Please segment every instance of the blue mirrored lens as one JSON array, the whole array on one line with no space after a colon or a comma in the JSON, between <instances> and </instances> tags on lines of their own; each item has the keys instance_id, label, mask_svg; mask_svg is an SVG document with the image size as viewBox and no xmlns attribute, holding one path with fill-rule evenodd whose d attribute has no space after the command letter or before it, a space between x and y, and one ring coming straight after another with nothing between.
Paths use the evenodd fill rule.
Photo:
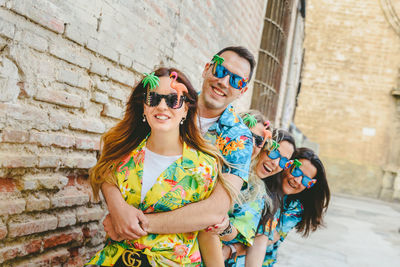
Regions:
<instances>
[{"instance_id":1,"label":"blue mirrored lens","mask_svg":"<svg viewBox=\"0 0 400 267\"><path fill-rule=\"evenodd\" d=\"M227 69L223 66L219 64L218 63L215 67L215 71L214 75L218 78L222 78L226 76L227 75L228 75Z\"/></svg>"},{"instance_id":2,"label":"blue mirrored lens","mask_svg":"<svg viewBox=\"0 0 400 267\"><path fill-rule=\"evenodd\" d=\"M273 150L268 153L267 153L269 158L272 159L276 159L280 157L280 154L278 150L276 149Z\"/></svg>"},{"instance_id":3,"label":"blue mirrored lens","mask_svg":"<svg viewBox=\"0 0 400 267\"><path fill-rule=\"evenodd\" d=\"M308 177L303 175L303 177L301 181L301 182L304 186L308 188L309 187L310 187L309 183L313 180Z\"/></svg>"},{"instance_id":4,"label":"blue mirrored lens","mask_svg":"<svg viewBox=\"0 0 400 267\"><path fill-rule=\"evenodd\" d=\"M294 177L298 177L303 175L303 173L298 167L294 167L291 172L291 173Z\"/></svg>"}]
</instances>

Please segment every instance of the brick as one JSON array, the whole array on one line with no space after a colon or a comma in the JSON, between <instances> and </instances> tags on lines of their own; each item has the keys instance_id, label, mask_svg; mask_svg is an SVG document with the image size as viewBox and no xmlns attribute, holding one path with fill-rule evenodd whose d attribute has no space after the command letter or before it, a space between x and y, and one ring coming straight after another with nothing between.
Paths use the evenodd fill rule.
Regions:
<instances>
[{"instance_id":1,"label":"brick","mask_svg":"<svg viewBox=\"0 0 400 267\"><path fill-rule=\"evenodd\" d=\"M64 158L63 159L62 161L63 167L68 168L88 169L89 169L95 165L97 161L96 157L93 155L91 156L68 156Z\"/></svg>"},{"instance_id":2,"label":"brick","mask_svg":"<svg viewBox=\"0 0 400 267\"><path fill-rule=\"evenodd\" d=\"M9 234L8 236L11 237L23 236L35 233L39 233L42 232L56 229L58 221L56 217L57 216L40 213L42 214L34 216L24 215L20 215L11 219L8 224Z\"/></svg>"},{"instance_id":3,"label":"brick","mask_svg":"<svg viewBox=\"0 0 400 267\"><path fill-rule=\"evenodd\" d=\"M75 147L76 149L93 150L99 150L100 146L100 138L94 139L95 138L81 137L75 137Z\"/></svg>"},{"instance_id":4,"label":"brick","mask_svg":"<svg viewBox=\"0 0 400 267\"><path fill-rule=\"evenodd\" d=\"M103 92L108 93L110 91L110 87L108 83L104 82L99 79L96 79L96 88Z\"/></svg>"},{"instance_id":5,"label":"brick","mask_svg":"<svg viewBox=\"0 0 400 267\"><path fill-rule=\"evenodd\" d=\"M42 240L40 239L35 239L24 242L28 244L24 245L24 255L26 255L38 252L41 250L42 244Z\"/></svg>"},{"instance_id":6,"label":"brick","mask_svg":"<svg viewBox=\"0 0 400 267\"><path fill-rule=\"evenodd\" d=\"M38 193L34 194L30 194L26 199L26 210L29 211L38 211L45 210L50 208L50 202L49 198L45 195L43 194Z\"/></svg>"},{"instance_id":7,"label":"brick","mask_svg":"<svg viewBox=\"0 0 400 267\"><path fill-rule=\"evenodd\" d=\"M15 25L1 18L0 19L0 35L12 39L14 37L15 31Z\"/></svg>"},{"instance_id":8,"label":"brick","mask_svg":"<svg viewBox=\"0 0 400 267\"><path fill-rule=\"evenodd\" d=\"M101 114L104 116L107 116L112 118L121 119L123 114L123 109L117 106L109 104L105 104L103 110Z\"/></svg>"},{"instance_id":9,"label":"brick","mask_svg":"<svg viewBox=\"0 0 400 267\"><path fill-rule=\"evenodd\" d=\"M128 68L131 68L132 66L133 61L132 58L129 57L121 54L119 59L119 63L124 66Z\"/></svg>"},{"instance_id":10,"label":"brick","mask_svg":"<svg viewBox=\"0 0 400 267\"><path fill-rule=\"evenodd\" d=\"M45 37L40 36L33 32L24 30L22 31L18 31L15 36L15 40L20 42L26 45L39 51L43 52L47 51L48 47L48 42Z\"/></svg>"},{"instance_id":11,"label":"brick","mask_svg":"<svg viewBox=\"0 0 400 267\"><path fill-rule=\"evenodd\" d=\"M70 120L68 117L61 113L52 111L49 115L49 119L52 131L53 130L59 130L65 128L67 128L70 122Z\"/></svg>"},{"instance_id":12,"label":"brick","mask_svg":"<svg viewBox=\"0 0 400 267\"><path fill-rule=\"evenodd\" d=\"M107 95L99 92L94 92L92 95L91 100L94 102L98 103L105 104L109 102L108 97Z\"/></svg>"},{"instance_id":13,"label":"brick","mask_svg":"<svg viewBox=\"0 0 400 267\"><path fill-rule=\"evenodd\" d=\"M56 246L68 244L72 242L78 243L78 244L83 242L83 236L82 231L78 228L73 230L62 232L64 233L57 233L49 235L43 238L43 248L46 249L51 248Z\"/></svg>"},{"instance_id":14,"label":"brick","mask_svg":"<svg viewBox=\"0 0 400 267\"><path fill-rule=\"evenodd\" d=\"M91 59L90 73L91 72L97 74L101 76L106 76L108 69L105 63L105 62L100 59L96 57L95 57Z\"/></svg>"},{"instance_id":15,"label":"brick","mask_svg":"<svg viewBox=\"0 0 400 267\"><path fill-rule=\"evenodd\" d=\"M9 168L26 168L33 167L37 164L38 160L38 157L33 155L26 155L0 154L0 162L2 167Z\"/></svg>"},{"instance_id":16,"label":"brick","mask_svg":"<svg viewBox=\"0 0 400 267\"><path fill-rule=\"evenodd\" d=\"M51 204L52 208L66 207L85 204L89 202L89 196L85 194L73 187L67 187L62 190L51 196L50 195Z\"/></svg>"},{"instance_id":17,"label":"brick","mask_svg":"<svg viewBox=\"0 0 400 267\"><path fill-rule=\"evenodd\" d=\"M83 68L89 69L90 65L90 60L83 52L81 47L76 46L76 45L71 43L60 37L61 38L54 38L50 44L49 51L51 54L57 57L75 65L77 65Z\"/></svg>"},{"instance_id":18,"label":"brick","mask_svg":"<svg viewBox=\"0 0 400 267\"><path fill-rule=\"evenodd\" d=\"M22 213L25 209L26 205L26 201L23 199L1 199L0 206L0 215L10 215Z\"/></svg>"},{"instance_id":19,"label":"brick","mask_svg":"<svg viewBox=\"0 0 400 267\"><path fill-rule=\"evenodd\" d=\"M112 91L112 93L110 93L110 97L114 98L115 99L122 100L120 101L127 102L128 100L128 94L123 91L123 90L115 88L113 88Z\"/></svg>"},{"instance_id":20,"label":"brick","mask_svg":"<svg viewBox=\"0 0 400 267\"><path fill-rule=\"evenodd\" d=\"M69 251L65 248L58 248L60 249L52 250L49 252L38 255L36 258L32 258L18 262L18 266L21 267L45 266L63 266L63 263L67 262L69 257Z\"/></svg>"},{"instance_id":21,"label":"brick","mask_svg":"<svg viewBox=\"0 0 400 267\"><path fill-rule=\"evenodd\" d=\"M7 235L8 231L6 226L0 217L0 240L4 239Z\"/></svg>"},{"instance_id":22,"label":"brick","mask_svg":"<svg viewBox=\"0 0 400 267\"><path fill-rule=\"evenodd\" d=\"M2 131L1 140L2 142L9 143L24 143L28 141L29 139L29 134L27 131L11 130L5 129Z\"/></svg>"},{"instance_id":23,"label":"brick","mask_svg":"<svg viewBox=\"0 0 400 267\"><path fill-rule=\"evenodd\" d=\"M92 223L90 223L86 225L82 228L82 231L84 236L88 241L88 242L91 246L95 246L103 243L105 239L105 231L104 233L102 226L100 229L99 226L100 224L96 222Z\"/></svg>"},{"instance_id":24,"label":"brick","mask_svg":"<svg viewBox=\"0 0 400 267\"><path fill-rule=\"evenodd\" d=\"M53 104L57 104L61 106L77 108L79 108L82 106L81 97L77 95L72 94L62 91L51 90L46 88L42 88L40 89L39 89L34 97L35 100L38 100Z\"/></svg>"},{"instance_id":25,"label":"brick","mask_svg":"<svg viewBox=\"0 0 400 267\"><path fill-rule=\"evenodd\" d=\"M61 166L62 164L62 159L57 155L40 155L38 158L38 165L36 165L40 168L57 168Z\"/></svg>"},{"instance_id":26,"label":"brick","mask_svg":"<svg viewBox=\"0 0 400 267\"><path fill-rule=\"evenodd\" d=\"M41 146L53 146L66 148L73 147L75 143L75 137L69 135L59 134L40 132L31 132L29 142L32 143L37 144Z\"/></svg>"},{"instance_id":27,"label":"brick","mask_svg":"<svg viewBox=\"0 0 400 267\"><path fill-rule=\"evenodd\" d=\"M88 132L99 133L104 133L105 131L105 127L104 123L98 120L94 119L76 119L72 121L71 121L70 125L69 125L71 129L80 130Z\"/></svg>"},{"instance_id":28,"label":"brick","mask_svg":"<svg viewBox=\"0 0 400 267\"><path fill-rule=\"evenodd\" d=\"M13 259L22 254L22 250L23 250L22 244L16 244L12 245L7 245L6 247L0 248L0 263L2 263L8 260Z\"/></svg>"},{"instance_id":29,"label":"brick","mask_svg":"<svg viewBox=\"0 0 400 267\"><path fill-rule=\"evenodd\" d=\"M133 86L135 82L133 75L133 74L127 71L122 70L115 68L110 68L108 73L107 76L112 79L126 85Z\"/></svg>"},{"instance_id":30,"label":"brick","mask_svg":"<svg viewBox=\"0 0 400 267\"><path fill-rule=\"evenodd\" d=\"M58 212L56 215L58 219L58 228L68 226L77 224L76 223L76 215L74 212L70 211L65 211L63 212Z\"/></svg>"},{"instance_id":31,"label":"brick","mask_svg":"<svg viewBox=\"0 0 400 267\"><path fill-rule=\"evenodd\" d=\"M66 69L63 69L59 71L57 81L62 82L63 82L72 86L88 89L90 88L90 81L89 77L83 75Z\"/></svg>"},{"instance_id":32,"label":"brick","mask_svg":"<svg viewBox=\"0 0 400 267\"><path fill-rule=\"evenodd\" d=\"M17 98L20 93L20 89L17 84L20 80L17 66L12 61L5 57L0 57L0 102L16 102Z\"/></svg>"},{"instance_id":33,"label":"brick","mask_svg":"<svg viewBox=\"0 0 400 267\"><path fill-rule=\"evenodd\" d=\"M53 173L49 174L27 174L25 175L21 178L22 190L38 190L43 188L46 189L60 189L64 188L67 184L68 182L68 178L63 175L61 175L56 173Z\"/></svg>"},{"instance_id":34,"label":"brick","mask_svg":"<svg viewBox=\"0 0 400 267\"><path fill-rule=\"evenodd\" d=\"M22 15L51 30L57 33L64 33L64 22L60 18L60 8L50 2L52 1L34 2L26 3L23 1L13 1L9 8L17 13Z\"/></svg>"},{"instance_id":35,"label":"brick","mask_svg":"<svg viewBox=\"0 0 400 267\"><path fill-rule=\"evenodd\" d=\"M38 130L44 130L48 129L49 120L47 112L38 108L26 105L27 106L22 106L18 104L8 104L10 103L2 104L0 102L0 115L3 111L7 114L7 118L9 121L14 120L24 123L24 127L34 128Z\"/></svg>"},{"instance_id":36,"label":"brick","mask_svg":"<svg viewBox=\"0 0 400 267\"><path fill-rule=\"evenodd\" d=\"M80 222L98 221L105 215L105 211L103 210L99 207L88 208L86 207L79 207L77 210L77 221Z\"/></svg>"},{"instance_id":37,"label":"brick","mask_svg":"<svg viewBox=\"0 0 400 267\"><path fill-rule=\"evenodd\" d=\"M88 40L87 47L89 49L100 54L101 55L115 62L118 62L119 56L118 52L116 52L114 48L110 45L105 44L105 43L98 40L92 37L91 36Z\"/></svg>"},{"instance_id":38,"label":"brick","mask_svg":"<svg viewBox=\"0 0 400 267\"><path fill-rule=\"evenodd\" d=\"M0 178L0 193L13 193L18 192L16 180L11 178Z\"/></svg>"}]
</instances>

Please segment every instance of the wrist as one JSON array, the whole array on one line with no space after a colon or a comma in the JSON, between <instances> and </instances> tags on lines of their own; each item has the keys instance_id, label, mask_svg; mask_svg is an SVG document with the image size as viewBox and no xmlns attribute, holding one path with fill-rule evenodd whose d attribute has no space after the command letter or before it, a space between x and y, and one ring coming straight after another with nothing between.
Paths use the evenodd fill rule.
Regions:
<instances>
[{"instance_id":1,"label":"wrist","mask_svg":"<svg viewBox=\"0 0 400 267\"><path fill-rule=\"evenodd\" d=\"M220 232L219 236L222 237L224 236L232 233L232 227L230 223L229 224L225 230L221 233Z\"/></svg>"}]
</instances>

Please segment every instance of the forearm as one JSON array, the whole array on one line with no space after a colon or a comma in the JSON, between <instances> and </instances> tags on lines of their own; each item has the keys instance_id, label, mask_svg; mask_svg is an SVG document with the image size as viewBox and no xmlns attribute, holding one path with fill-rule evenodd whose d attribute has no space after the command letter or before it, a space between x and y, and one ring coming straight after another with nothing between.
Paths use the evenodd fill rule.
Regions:
<instances>
[{"instance_id":1,"label":"forearm","mask_svg":"<svg viewBox=\"0 0 400 267\"><path fill-rule=\"evenodd\" d=\"M213 267L224 266L224 259L223 257L221 243L218 236L214 234L209 233L202 231L200 231L198 236L198 240L200 248L202 259L205 266L209 267Z\"/></svg>"},{"instance_id":2,"label":"forearm","mask_svg":"<svg viewBox=\"0 0 400 267\"><path fill-rule=\"evenodd\" d=\"M121 192L120 191L117 186L104 182L101 186L101 188L102 192L107 204L108 209L111 215L116 211L123 208L123 207L126 203L122 196Z\"/></svg>"},{"instance_id":3,"label":"forearm","mask_svg":"<svg viewBox=\"0 0 400 267\"><path fill-rule=\"evenodd\" d=\"M269 241L267 236L263 235L259 235L258 237L257 235L252 246L247 249L245 264L246 267L257 267L262 266L265 256L267 246L268 242Z\"/></svg>"},{"instance_id":4,"label":"forearm","mask_svg":"<svg viewBox=\"0 0 400 267\"><path fill-rule=\"evenodd\" d=\"M197 231L204 229L210 225L217 224L221 222L228 211L231 205L229 196L221 184L218 183L209 198L195 203L193 203L172 211L159 213L146 214L149 224L146 232L160 234L181 233Z\"/></svg>"}]
</instances>

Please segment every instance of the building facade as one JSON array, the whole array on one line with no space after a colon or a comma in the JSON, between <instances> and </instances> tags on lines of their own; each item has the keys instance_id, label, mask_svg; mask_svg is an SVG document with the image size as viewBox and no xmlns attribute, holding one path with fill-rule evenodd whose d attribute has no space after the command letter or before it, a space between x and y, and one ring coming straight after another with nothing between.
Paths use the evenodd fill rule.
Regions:
<instances>
[{"instance_id":1,"label":"building facade","mask_svg":"<svg viewBox=\"0 0 400 267\"><path fill-rule=\"evenodd\" d=\"M248 47L254 54L258 53L267 0L245 1L185 1L181 0L153 1L95 0L48 0L34 1L0 0L0 265L32 266L82 266L87 259L103 246L104 236L101 224L106 208L103 202L94 202L87 179L88 169L94 165L100 148L100 136L123 116L125 103L135 82L141 78L143 72L148 72L159 66L174 66L186 72L196 88L200 88L202 70L216 52L226 46L241 45ZM249 108L251 98L251 88L242 101L243 108Z\"/></svg>"},{"instance_id":2,"label":"building facade","mask_svg":"<svg viewBox=\"0 0 400 267\"><path fill-rule=\"evenodd\" d=\"M400 200L400 118L399 113L400 26L400 2L392 0L340 1L318 1L312 0L307 2L308 15L306 19L305 51L304 66L302 76L302 88L298 98L298 105L295 118L295 123L309 139L319 144L321 157L325 163L331 188L334 193L343 193L380 198L387 200Z\"/></svg>"}]
</instances>

